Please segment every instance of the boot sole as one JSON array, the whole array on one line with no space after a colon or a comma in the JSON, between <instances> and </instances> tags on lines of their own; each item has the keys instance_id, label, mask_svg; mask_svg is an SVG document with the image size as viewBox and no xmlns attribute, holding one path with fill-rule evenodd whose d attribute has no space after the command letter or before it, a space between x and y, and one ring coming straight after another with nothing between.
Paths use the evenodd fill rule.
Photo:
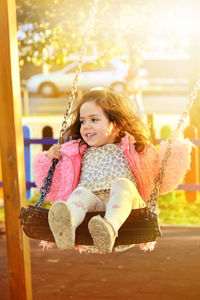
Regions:
<instances>
[{"instance_id":1,"label":"boot sole","mask_svg":"<svg viewBox=\"0 0 200 300\"><path fill-rule=\"evenodd\" d=\"M62 250L72 249L74 248L75 240L75 235L72 217L71 212L69 208L66 203L62 201L59 201L54 204L53 205L49 212L48 219L50 228L52 232L55 239L55 241L59 249Z\"/></svg>"},{"instance_id":2,"label":"boot sole","mask_svg":"<svg viewBox=\"0 0 200 300\"><path fill-rule=\"evenodd\" d=\"M89 221L88 228L90 233L93 239L95 247L102 253L110 253L112 252L113 244L113 240L110 233L109 229L106 224L104 220L97 216L98 217L94 217Z\"/></svg>"}]
</instances>

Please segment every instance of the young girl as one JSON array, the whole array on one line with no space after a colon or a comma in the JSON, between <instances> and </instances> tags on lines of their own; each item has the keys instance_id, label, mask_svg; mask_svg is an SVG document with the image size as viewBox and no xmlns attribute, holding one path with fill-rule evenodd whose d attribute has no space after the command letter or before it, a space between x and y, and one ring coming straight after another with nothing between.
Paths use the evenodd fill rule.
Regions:
<instances>
[{"instance_id":1,"label":"young girl","mask_svg":"<svg viewBox=\"0 0 200 300\"><path fill-rule=\"evenodd\" d=\"M70 126L67 131L72 140L62 145L54 145L46 152L39 153L36 158L34 164L36 184L42 186L53 158L59 159L53 178L52 186L47 197L53 203L50 209L48 218L50 227L59 250L72 249L75 243L75 235L76 229L83 221L88 211L105 211L104 219L98 215L92 218L89 222L88 227L96 248L101 252L108 253L112 251L118 231L129 215L132 209L144 207L154 186L154 180L158 174L168 141L161 142L159 154L156 149L149 141L149 132L140 119L135 115L132 105L125 97L108 90L96 88L85 93L72 114L73 118ZM190 154L192 145L188 140L176 141L178 132L173 132L170 138L172 150L166 167L160 194L171 192L181 181L189 167L190 161Z\"/></svg>"}]
</instances>

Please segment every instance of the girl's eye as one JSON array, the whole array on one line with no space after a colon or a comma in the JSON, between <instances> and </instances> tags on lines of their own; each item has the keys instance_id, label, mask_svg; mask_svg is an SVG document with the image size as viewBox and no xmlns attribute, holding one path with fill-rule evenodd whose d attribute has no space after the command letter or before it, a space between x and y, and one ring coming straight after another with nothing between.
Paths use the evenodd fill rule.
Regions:
<instances>
[{"instance_id":1,"label":"girl's eye","mask_svg":"<svg viewBox=\"0 0 200 300\"><path fill-rule=\"evenodd\" d=\"M93 123L94 122L98 121L98 119L96 118L92 118Z\"/></svg>"},{"instance_id":2,"label":"girl's eye","mask_svg":"<svg viewBox=\"0 0 200 300\"><path fill-rule=\"evenodd\" d=\"M92 118L91 120L92 122L96 122L100 119L94 118ZM86 123L86 121L85 120L81 120L80 123L80 125L82 125Z\"/></svg>"}]
</instances>

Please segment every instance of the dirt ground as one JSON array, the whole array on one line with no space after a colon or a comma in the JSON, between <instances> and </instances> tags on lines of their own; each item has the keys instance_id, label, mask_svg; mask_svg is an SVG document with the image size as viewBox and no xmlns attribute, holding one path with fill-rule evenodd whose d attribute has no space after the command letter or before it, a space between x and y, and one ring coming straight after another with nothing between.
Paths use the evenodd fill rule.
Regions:
<instances>
[{"instance_id":1,"label":"dirt ground","mask_svg":"<svg viewBox=\"0 0 200 300\"><path fill-rule=\"evenodd\" d=\"M75 299L80 300L87 299L91 300L100 299L118 299L122 300L126 299L147 300L196 300L200 299L200 227L162 227L163 236L159 241L154 251L145 253L137 247L123 253L117 253L106 255L95 254L91 255L72 251L61 252L56 248L43 251L38 246L38 241L31 239L32 282L33 286L33 300L52 300ZM6 238L5 233L0 233L0 300L6 300L10 299L7 267Z\"/></svg>"}]
</instances>

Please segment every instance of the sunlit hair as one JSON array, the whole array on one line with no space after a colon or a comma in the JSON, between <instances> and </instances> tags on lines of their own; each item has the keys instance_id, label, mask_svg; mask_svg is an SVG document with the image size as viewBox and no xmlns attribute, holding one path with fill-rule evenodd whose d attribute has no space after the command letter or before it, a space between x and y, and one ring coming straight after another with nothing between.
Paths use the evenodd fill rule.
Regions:
<instances>
[{"instance_id":1,"label":"sunlit hair","mask_svg":"<svg viewBox=\"0 0 200 300\"><path fill-rule=\"evenodd\" d=\"M71 125L67 128L67 138L77 139L82 138L80 132L80 126L81 128L80 119L80 109L82 105L86 102L94 101L98 105L103 109L110 122L115 122L119 129L119 133L115 141L116 143L120 142L122 137L124 137L127 132L134 137L136 141L135 146L136 151L139 152L144 151L145 147L149 142L149 138L150 134L148 129L139 117L135 114L133 105L131 101L124 95L114 92L110 90L102 89L94 89L85 93L82 97L78 102L74 111L71 113L72 121Z\"/></svg>"}]
</instances>

